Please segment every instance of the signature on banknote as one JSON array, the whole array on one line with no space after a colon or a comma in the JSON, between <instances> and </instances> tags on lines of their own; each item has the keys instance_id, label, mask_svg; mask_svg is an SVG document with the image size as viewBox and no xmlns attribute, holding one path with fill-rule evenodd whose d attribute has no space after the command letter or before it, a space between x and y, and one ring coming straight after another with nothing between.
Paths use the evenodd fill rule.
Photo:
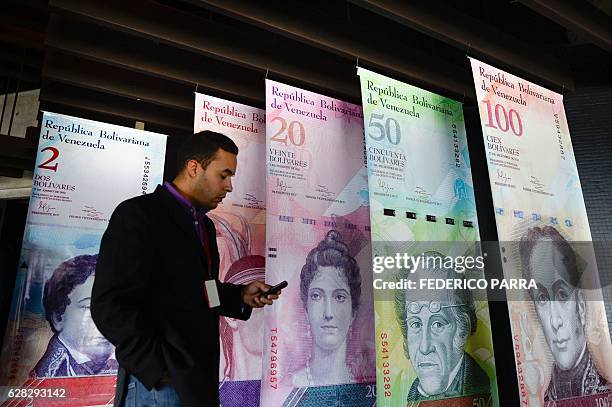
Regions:
<instances>
[{"instance_id":1,"label":"signature on banknote","mask_svg":"<svg viewBox=\"0 0 612 407\"><path fill-rule=\"evenodd\" d=\"M257 197L252 194L246 193L243 199L253 205L259 206L263 205L263 200L258 199Z\"/></svg>"},{"instance_id":2,"label":"signature on banknote","mask_svg":"<svg viewBox=\"0 0 612 407\"><path fill-rule=\"evenodd\" d=\"M501 170L498 168L496 172L497 172L497 177L504 183L508 183L510 180L511 182L511 177L508 175L502 170Z\"/></svg>"},{"instance_id":3,"label":"signature on banknote","mask_svg":"<svg viewBox=\"0 0 612 407\"><path fill-rule=\"evenodd\" d=\"M276 182L276 186L278 187L280 191L285 192L289 189L293 188L290 186L284 181L277 178Z\"/></svg>"},{"instance_id":4,"label":"signature on banknote","mask_svg":"<svg viewBox=\"0 0 612 407\"><path fill-rule=\"evenodd\" d=\"M81 211L85 212L88 217L95 218L99 218L103 213L97 210L95 207L91 206L85 205L83 210Z\"/></svg>"},{"instance_id":5,"label":"signature on banknote","mask_svg":"<svg viewBox=\"0 0 612 407\"><path fill-rule=\"evenodd\" d=\"M332 198L334 195L334 193L328 189L325 185L319 184L317 189L315 190L320 193L321 193L322 196L326 198Z\"/></svg>"},{"instance_id":6,"label":"signature on banknote","mask_svg":"<svg viewBox=\"0 0 612 407\"><path fill-rule=\"evenodd\" d=\"M414 192L422 197L423 198L432 196L431 195L431 193L427 192L427 191L424 187L420 186L416 186Z\"/></svg>"},{"instance_id":7,"label":"signature on banknote","mask_svg":"<svg viewBox=\"0 0 612 407\"><path fill-rule=\"evenodd\" d=\"M531 177L530 175L530 182L536 190L541 191L543 191L544 187L544 184L536 177L532 175Z\"/></svg>"},{"instance_id":8,"label":"signature on banknote","mask_svg":"<svg viewBox=\"0 0 612 407\"><path fill-rule=\"evenodd\" d=\"M56 208L49 205L46 201L42 200L41 199L38 203L38 210L39 210L46 213L52 212L51 211L56 209Z\"/></svg>"},{"instance_id":9,"label":"signature on banknote","mask_svg":"<svg viewBox=\"0 0 612 407\"><path fill-rule=\"evenodd\" d=\"M385 181L381 179L378 179L378 187L383 191L386 193L387 193L393 190L394 189L390 184Z\"/></svg>"}]
</instances>

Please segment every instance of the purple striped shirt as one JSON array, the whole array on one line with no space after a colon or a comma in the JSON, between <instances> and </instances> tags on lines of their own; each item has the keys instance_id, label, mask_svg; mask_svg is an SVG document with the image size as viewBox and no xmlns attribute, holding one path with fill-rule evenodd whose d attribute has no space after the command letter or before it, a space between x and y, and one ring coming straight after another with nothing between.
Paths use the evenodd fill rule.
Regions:
<instances>
[{"instance_id":1,"label":"purple striped shirt","mask_svg":"<svg viewBox=\"0 0 612 407\"><path fill-rule=\"evenodd\" d=\"M208 264L208 274L210 279L212 279L212 257L208 243L207 232L205 228L204 218L207 210L201 209L197 209L174 187L172 183L165 181L164 186L167 190L190 214L193 220L193 224L207 258ZM241 299L240 309L243 314L247 309L247 307Z\"/></svg>"},{"instance_id":2,"label":"purple striped shirt","mask_svg":"<svg viewBox=\"0 0 612 407\"><path fill-rule=\"evenodd\" d=\"M210 250L208 243L207 233L204 220L206 212L204 209L197 209L182 195L180 193L172 183L165 181L164 186L167 190L190 214L192 218L194 227L199 238L207 258L209 269L209 277L211 274L211 264L212 260Z\"/></svg>"}]
</instances>

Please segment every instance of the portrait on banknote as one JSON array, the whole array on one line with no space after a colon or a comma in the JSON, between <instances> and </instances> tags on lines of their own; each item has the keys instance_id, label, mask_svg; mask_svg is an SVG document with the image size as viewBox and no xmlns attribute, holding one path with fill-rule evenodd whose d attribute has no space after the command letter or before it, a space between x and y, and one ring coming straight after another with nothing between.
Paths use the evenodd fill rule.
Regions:
<instances>
[{"instance_id":1,"label":"portrait on banknote","mask_svg":"<svg viewBox=\"0 0 612 407\"><path fill-rule=\"evenodd\" d=\"M25 231L24 243L20 260L20 275L26 279L17 281L19 306L15 306L15 318L6 334L16 337L16 345L7 340L4 345L4 353L11 356L10 370L6 377L10 383L23 383L28 377L34 379L82 377L116 374L118 369L113 346L97 329L91 317L90 300L94 280L100 232L73 228L64 230L60 233L52 226L28 226Z\"/></svg>"},{"instance_id":2,"label":"portrait on banknote","mask_svg":"<svg viewBox=\"0 0 612 407\"><path fill-rule=\"evenodd\" d=\"M330 230L325 237L308 255L300 274L300 294L308 322L312 344L309 358L305 367L293 374L293 383L294 387L320 386L355 382L354 376L346 362L347 338L359 306L361 294L361 278L359 266L353 257L348 254L348 248L338 231Z\"/></svg>"},{"instance_id":3,"label":"portrait on banknote","mask_svg":"<svg viewBox=\"0 0 612 407\"><path fill-rule=\"evenodd\" d=\"M90 311L91 291L93 286L97 254L75 256L61 263L44 283L43 298L44 315L53 334L49 341L46 350L30 374L35 378L81 376L116 373L118 365L114 357L114 348L97 329L91 317Z\"/></svg>"},{"instance_id":4,"label":"portrait on banknote","mask_svg":"<svg viewBox=\"0 0 612 407\"><path fill-rule=\"evenodd\" d=\"M490 385L488 376L475 359L466 352L466 346L472 334L476 332L478 321L474 299L469 289L431 289L418 292L411 290L397 290L394 303L397 320L402 332L406 357L416 372L416 377L410 386L407 401L412 402L490 393ZM433 266L429 268L421 267L409 278L444 278L462 276L451 270ZM429 251L422 254L432 259L444 257L440 252Z\"/></svg>"},{"instance_id":5,"label":"portrait on banknote","mask_svg":"<svg viewBox=\"0 0 612 407\"><path fill-rule=\"evenodd\" d=\"M529 295L533 301L538 321L543 332L546 344L552 356L552 371L550 381L544 395L544 401L552 401L612 391L612 387L598 371L587 346L586 330L587 304L581 285L582 272L575 252L571 245L554 226L533 226L521 238L519 247L523 274L527 278L537 281L537 289L531 289Z\"/></svg>"}]
</instances>

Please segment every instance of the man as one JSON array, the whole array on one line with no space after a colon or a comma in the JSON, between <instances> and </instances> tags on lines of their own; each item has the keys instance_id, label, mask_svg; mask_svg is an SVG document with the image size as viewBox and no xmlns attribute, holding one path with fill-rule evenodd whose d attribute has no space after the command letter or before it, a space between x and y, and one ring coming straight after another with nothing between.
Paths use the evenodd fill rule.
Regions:
<instances>
[{"instance_id":1,"label":"man","mask_svg":"<svg viewBox=\"0 0 612 407\"><path fill-rule=\"evenodd\" d=\"M219 260L214 225L205 213L215 208L232 189L231 179L236 172L238 148L230 139L219 133L204 131L188 138L178 152L178 174L173 181L157 187L154 193L127 200L119 205L113 214L102 240L93 293L92 315L99 329L115 346L120 368L115 405L121 405L126 395L130 405L161 405L210 406L219 404L218 386L219 358L219 315L246 320L250 316L251 308L272 304L277 295L261 296L270 287L259 280L243 286L218 282Z\"/></svg>"},{"instance_id":2,"label":"man","mask_svg":"<svg viewBox=\"0 0 612 407\"><path fill-rule=\"evenodd\" d=\"M441 289L418 292L414 290L397 291L395 301L395 309L404 338L404 346L407 356L411 361L417 377L412 384L407 397L410 402L490 393L488 376L471 356L464 351L468 339L477 329L477 320L473 298L469 290L456 289L445 290ZM419 278L458 278L461 274L449 275L449 271L444 270L440 267L420 267L409 278L417 282ZM423 258L436 259L444 258L440 253L431 251L423 254Z\"/></svg>"},{"instance_id":3,"label":"man","mask_svg":"<svg viewBox=\"0 0 612 407\"><path fill-rule=\"evenodd\" d=\"M81 376L103 374L115 374L117 370L117 362L111 358L113 351L112 344L108 342L96 328L91 318L90 311L90 300L94 277L97 255L81 255L67 260L59 265L45 284L43 298L45 316L54 334L49 341L47 349L31 373L31 376L40 378L45 377Z\"/></svg>"},{"instance_id":4,"label":"man","mask_svg":"<svg viewBox=\"0 0 612 407\"><path fill-rule=\"evenodd\" d=\"M586 303L584 295L579 286L581 274L577 266L576 254L570 245L553 226L530 228L520 242L520 252L525 278L537 280L537 288L531 289L530 294L535 304L535 309L542 327L546 341L554 360L551 380L545 395L545 401L550 401L593 394L612 390L604 378L597 372L588 349L585 332L586 320Z\"/></svg>"}]
</instances>

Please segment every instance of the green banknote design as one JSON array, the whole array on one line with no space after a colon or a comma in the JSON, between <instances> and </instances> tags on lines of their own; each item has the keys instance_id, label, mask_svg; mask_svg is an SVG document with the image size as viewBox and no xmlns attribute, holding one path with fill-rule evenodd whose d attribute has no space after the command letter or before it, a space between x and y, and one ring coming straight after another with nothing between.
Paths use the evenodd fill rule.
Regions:
<instances>
[{"instance_id":1,"label":"green banknote design","mask_svg":"<svg viewBox=\"0 0 612 407\"><path fill-rule=\"evenodd\" d=\"M444 260L479 255L479 236L469 158L461 103L360 68L358 72L361 80L368 174L373 257L374 265L382 266L381 258L398 255ZM374 268L374 288L377 364L377 406L415 405L427 401L439 405L497 405L497 387L488 308L485 293L467 290L413 289L399 284L408 278L417 283L425 269L413 263ZM482 270L472 267L469 271L453 266L450 270L446 269L444 278L482 277Z\"/></svg>"}]
</instances>

